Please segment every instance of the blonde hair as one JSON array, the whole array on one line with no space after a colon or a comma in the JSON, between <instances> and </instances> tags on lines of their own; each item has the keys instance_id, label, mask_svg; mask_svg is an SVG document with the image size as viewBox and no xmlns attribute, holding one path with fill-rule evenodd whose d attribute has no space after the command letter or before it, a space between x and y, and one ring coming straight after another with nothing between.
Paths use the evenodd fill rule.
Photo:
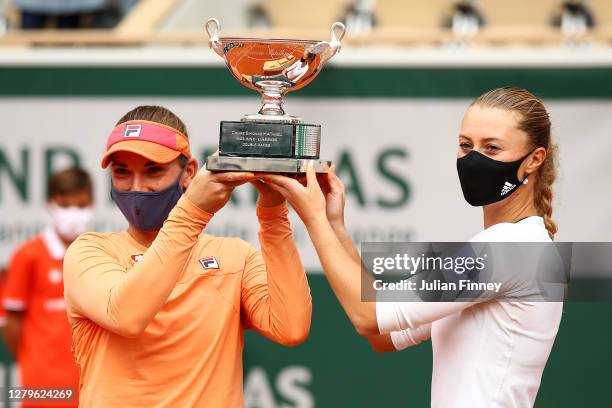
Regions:
<instances>
[{"instance_id":1,"label":"blonde hair","mask_svg":"<svg viewBox=\"0 0 612 408\"><path fill-rule=\"evenodd\" d=\"M159 123L173 128L187 136L188 136L186 126L182 120L178 116L168 109L161 106L143 105L144 106L139 106L126 113L117 123L117 125L128 121L137 120L143 120Z\"/></svg>"},{"instance_id":2,"label":"blonde hair","mask_svg":"<svg viewBox=\"0 0 612 408\"><path fill-rule=\"evenodd\" d=\"M516 87L502 87L487 92L478 97L472 104L478 106L490 108L497 108L518 113L520 117L517 127L528 135L530 148L542 147L546 149L546 158L538 170L534 190L534 205L539 215L543 217L545 225L552 240L558 228L552 217L553 210L552 205L553 193L552 186L556 178L557 156L557 146L551 141L551 125L549 115L541 100L527 90Z\"/></svg>"}]
</instances>

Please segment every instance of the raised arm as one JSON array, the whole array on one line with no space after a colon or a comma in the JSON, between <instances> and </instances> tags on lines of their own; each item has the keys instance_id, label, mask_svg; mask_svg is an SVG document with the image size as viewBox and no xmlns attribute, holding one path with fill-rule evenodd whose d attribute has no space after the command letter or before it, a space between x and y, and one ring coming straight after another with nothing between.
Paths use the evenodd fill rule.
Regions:
<instances>
[{"instance_id":1,"label":"raised arm","mask_svg":"<svg viewBox=\"0 0 612 408\"><path fill-rule=\"evenodd\" d=\"M307 338L310 328L312 309L310 290L304 269L292 235L287 208L283 198L279 195L276 200L269 198L274 193L267 187L255 182L260 194L260 200L257 207L257 214L260 225L259 239L261 246L262 254L253 249L249 253L243 277L242 299L243 317L246 327L254 329L271 340L287 346L291 346L302 342Z\"/></svg>"},{"instance_id":2,"label":"raised arm","mask_svg":"<svg viewBox=\"0 0 612 408\"><path fill-rule=\"evenodd\" d=\"M327 219L325 199L317 181L315 171L310 167L307 174L307 186L303 187L297 180L281 176L267 175L264 180L284 195L291 203L306 226L325 273L333 290L354 326L361 335L377 333L375 303L361 302L361 264L357 256L346 251Z\"/></svg>"},{"instance_id":3,"label":"raised arm","mask_svg":"<svg viewBox=\"0 0 612 408\"><path fill-rule=\"evenodd\" d=\"M325 188L323 188L326 204L326 216L336 236L349 256L356 262L361 263L361 258L358 250L346 228L344 215L345 199L345 191L343 183L337 176L335 172L335 166L332 165L327 176L327 183L322 183ZM366 338L375 352L388 352L399 351L412 346L416 345L429 338L431 334L431 324L426 324L414 329L408 329L387 334L368 334Z\"/></svg>"},{"instance_id":4,"label":"raised arm","mask_svg":"<svg viewBox=\"0 0 612 408\"><path fill-rule=\"evenodd\" d=\"M417 345L431 337L431 324L425 324L414 329L408 329L392 332L390 334L374 335L369 335L368 340L375 351L380 352L389 352L400 351L406 348Z\"/></svg>"},{"instance_id":5,"label":"raised arm","mask_svg":"<svg viewBox=\"0 0 612 408\"><path fill-rule=\"evenodd\" d=\"M192 248L212 215L226 203L234 187L252 178L252 174L228 173L217 175L201 170L172 211L150 247L143 255L142 259L128 271L113 255L103 237L98 234L85 234L70 246L64 259L64 292L70 314L87 318L106 329L123 336L132 337L139 335L163 306L175 285Z\"/></svg>"},{"instance_id":6,"label":"raised arm","mask_svg":"<svg viewBox=\"0 0 612 408\"><path fill-rule=\"evenodd\" d=\"M266 176L265 180L279 190L291 203L307 227L311 239L320 259L323 268L333 290L356 329L361 335L382 334L418 327L434 321L470 306L467 302L436 303L414 302L362 302L362 282L368 298L376 298L372 284L372 278L344 248L327 219L325 198L317 181L314 169L310 167L307 173L307 183L305 187L295 180L280 176Z\"/></svg>"},{"instance_id":7,"label":"raised arm","mask_svg":"<svg viewBox=\"0 0 612 408\"><path fill-rule=\"evenodd\" d=\"M367 334L366 337L373 350L377 352L389 352L400 351L404 349L418 344L430 338L431 334L431 324L428 323L413 329L407 329L399 331L395 331L388 334ZM348 232L345 227L343 215L340 219L330 218L330 198L328 193L326 198L328 213L328 219L338 239L341 243L348 254L357 262L362 262L358 251Z\"/></svg>"},{"instance_id":8,"label":"raised arm","mask_svg":"<svg viewBox=\"0 0 612 408\"><path fill-rule=\"evenodd\" d=\"M326 216L336 236L342 245L347 254L357 263L361 263L360 253L346 228L344 213L345 203L345 189L343 184L337 176L335 172L335 165L332 165L327 175L327 181L323 180L323 191L325 196L326 206ZM382 335L374 334L368 334L366 337L372 348L377 352L387 352L396 351L390 335L386 334Z\"/></svg>"}]
</instances>

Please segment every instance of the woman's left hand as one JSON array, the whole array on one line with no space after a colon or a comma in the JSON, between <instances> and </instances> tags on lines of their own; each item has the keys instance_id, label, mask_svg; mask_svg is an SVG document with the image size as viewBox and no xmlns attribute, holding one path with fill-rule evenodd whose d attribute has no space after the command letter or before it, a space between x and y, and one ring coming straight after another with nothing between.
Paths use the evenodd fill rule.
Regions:
<instances>
[{"instance_id":1,"label":"woman's left hand","mask_svg":"<svg viewBox=\"0 0 612 408\"><path fill-rule=\"evenodd\" d=\"M316 173L313 166L309 164L306 174L306 187L295 179L284 176L276 175L263 175L259 177L280 193L289 201L304 223L307 227L316 222L322 220L326 220L326 203L324 195L317 181Z\"/></svg>"},{"instance_id":2,"label":"woman's left hand","mask_svg":"<svg viewBox=\"0 0 612 408\"><path fill-rule=\"evenodd\" d=\"M277 190L261 180L253 180L251 183L257 190L259 194L258 195L257 205L264 207L274 207L279 205L285 202L285 199L282 194L277 191Z\"/></svg>"}]
</instances>

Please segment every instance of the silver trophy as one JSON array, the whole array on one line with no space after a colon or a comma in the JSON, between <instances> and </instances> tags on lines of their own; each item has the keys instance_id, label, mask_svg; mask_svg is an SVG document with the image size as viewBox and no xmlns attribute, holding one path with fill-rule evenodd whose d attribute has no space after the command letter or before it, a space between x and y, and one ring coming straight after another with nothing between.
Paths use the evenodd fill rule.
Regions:
<instances>
[{"instance_id":1,"label":"silver trophy","mask_svg":"<svg viewBox=\"0 0 612 408\"><path fill-rule=\"evenodd\" d=\"M245 115L238 121L221 121L220 128L219 154L207 158L207 169L214 171L244 171L286 173L303 173L311 161L317 172L326 172L332 162L319 159L321 134L321 125L305 123L300 118L286 114L283 108L284 98L288 92L297 90L309 84L319 73L325 63L339 52L346 27L338 21L331 26L331 41L220 37L220 22L212 17L205 25L210 47L225 60L227 67L235 78L245 86L260 93L262 97L262 105L258 113Z\"/></svg>"}]
</instances>

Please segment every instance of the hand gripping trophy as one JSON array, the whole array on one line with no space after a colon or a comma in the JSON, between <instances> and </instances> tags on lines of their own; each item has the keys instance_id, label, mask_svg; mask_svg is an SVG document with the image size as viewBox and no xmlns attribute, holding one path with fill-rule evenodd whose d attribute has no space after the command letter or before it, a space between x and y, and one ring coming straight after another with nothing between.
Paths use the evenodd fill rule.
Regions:
<instances>
[{"instance_id":1,"label":"hand gripping trophy","mask_svg":"<svg viewBox=\"0 0 612 408\"><path fill-rule=\"evenodd\" d=\"M207 158L207 169L213 171L247 171L297 174L305 172L308 165L312 161L317 172L326 172L331 162L319 159L321 134L321 125L304 123L300 118L286 114L283 108L284 97L289 92L306 87L319 73L325 63L339 52L346 27L338 21L331 26L331 41L219 37L221 25L217 19L211 17L205 27L208 34L210 47L224 59L228 68L236 79L245 86L260 93L262 97L262 106L258 113L245 115L240 121L221 121L220 128L219 154Z\"/></svg>"}]
</instances>

